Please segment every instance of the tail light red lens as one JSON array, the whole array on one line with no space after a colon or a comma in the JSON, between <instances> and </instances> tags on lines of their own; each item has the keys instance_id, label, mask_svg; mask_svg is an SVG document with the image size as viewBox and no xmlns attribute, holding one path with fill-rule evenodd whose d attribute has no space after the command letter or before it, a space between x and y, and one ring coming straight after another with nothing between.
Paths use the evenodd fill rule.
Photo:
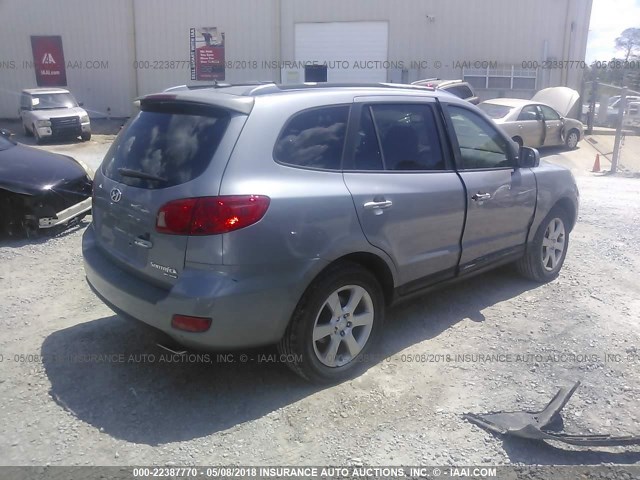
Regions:
<instances>
[{"instance_id":1,"label":"tail light red lens","mask_svg":"<svg viewBox=\"0 0 640 480\"><path fill-rule=\"evenodd\" d=\"M212 322L212 318L195 317L183 315L174 315L172 318L171 326L176 329L190 332L199 333L207 331L210 327Z\"/></svg>"},{"instance_id":2,"label":"tail light red lens","mask_svg":"<svg viewBox=\"0 0 640 480\"><path fill-rule=\"evenodd\" d=\"M230 196L204 197L175 200L164 205L158 212L156 223L156 230L161 233L180 235L212 235L225 233L240 229L256 223L263 218L270 204L269 197L257 195L247 195L243 196Z\"/></svg>"}]
</instances>

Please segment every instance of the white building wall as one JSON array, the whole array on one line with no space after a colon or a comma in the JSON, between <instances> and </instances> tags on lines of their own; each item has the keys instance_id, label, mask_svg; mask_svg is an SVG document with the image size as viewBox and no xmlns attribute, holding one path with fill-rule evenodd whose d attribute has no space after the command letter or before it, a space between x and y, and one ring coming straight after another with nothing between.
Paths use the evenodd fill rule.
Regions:
<instances>
[{"instance_id":1,"label":"white building wall","mask_svg":"<svg viewBox=\"0 0 640 480\"><path fill-rule=\"evenodd\" d=\"M161 60L174 60L189 61L189 28L217 27L219 33L225 33L225 59L234 63L226 68L225 82L236 82L266 80L274 80L278 70L264 69L262 62L279 59L278 9L277 0L180 0L135 0L136 46L138 65ZM138 91L140 95L159 91L171 86L198 83L190 80L191 76L189 65L181 64L180 68L168 69L137 68ZM253 62L257 62L257 68L253 68Z\"/></svg>"},{"instance_id":2,"label":"white building wall","mask_svg":"<svg viewBox=\"0 0 640 480\"><path fill-rule=\"evenodd\" d=\"M363 21L389 20L389 60L401 61L408 67L412 61L427 61L428 67L412 73L418 77L461 78L462 70L454 66L455 61L494 61L500 64L521 66L523 61L544 61L545 45L548 59L584 60L592 0L446 0L324 0L320 2L309 0L282 0L282 57L291 59L295 57L295 24L301 22ZM540 72L539 88L549 85L559 85L563 79L561 69L547 72ZM574 69L565 81L570 87L580 88L581 69ZM567 58L566 32L574 21L575 31L572 37L571 58Z\"/></svg>"},{"instance_id":3,"label":"white building wall","mask_svg":"<svg viewBox=\"0 0 640 480\"><path fill-rule=\"evenodd\" d=\"M107 116L109 108L112 116L129 116L131 109L131 99L134 94L133 58L131 18L131 0L65 0L61 1L41 0L1 0L0 6L0 118L12 118L18 116L19 96L21 89L37 87L33 63L30 35L60 35L62 40L68 87L80 102L84 103L91 116L100 117Z\"/></svg>"},{"instance_id":4,"label":"white building wall","mask_svg":"<svg viewBox=\"0 0 640 480\"><path fill-rule=\"evenodd\" d=\"M295 61L295 24L309 22L388 21L388 61L405 63L404 81L428 77L461 78L464 71L453 62L491 61L504 65L521 66L523 61L564 60L584 60L592 0L198 0L7 0L0 0L0 118L17 116L19 90L37 86L33 69L30 35L61 35L66 61L84 68L66 68L68 86L94 117L130 115L132 101L136 96L158 91L173 85L192 84L189 65L189 28L214 27L225 34L225 56L230 65L226 68L226 81L287 80L287 71L262 62ZM538 70L537 88L564 84L579 90L582 76L582 69ZM528 96L531 92L494 89L482 92L480 96ZM398 79L403 73L390 68L387 79ZM172 68L157 68L163 61L176 61ZM87 68L86 61L102 63L103 68ZM410 62L422 62L423 69L412 66Z\"/></svg>"}]
</instances>

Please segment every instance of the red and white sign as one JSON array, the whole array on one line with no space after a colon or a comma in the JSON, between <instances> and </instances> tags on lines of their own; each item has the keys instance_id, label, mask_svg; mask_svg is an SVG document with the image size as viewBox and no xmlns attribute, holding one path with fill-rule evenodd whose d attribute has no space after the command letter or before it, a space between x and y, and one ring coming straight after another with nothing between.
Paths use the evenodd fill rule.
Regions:
<instances>
[{"instance_id":1,"label":"red and white sign","mask_svg":"<svg viewBox=\"0 0 640 480\"><path fill-rule=\"evenodd\" d=\"M65 63L61 36L31 36L31 42L37 86L42 87L46 87L67 86Z\"/></svg>"},{"instance_id":2,"label":"red and white sign","mask_svg":"<svg viewBox=\"0 0 640 480\"><path fill-rule=\"evenodd\" d=\"M194 28L190 28L191 79L199 81L206 80L215 80L217 81L225 79L225 40L224 33L218 34L216 27L204 27L199 29Z\"/></svg>"}]
</instances>

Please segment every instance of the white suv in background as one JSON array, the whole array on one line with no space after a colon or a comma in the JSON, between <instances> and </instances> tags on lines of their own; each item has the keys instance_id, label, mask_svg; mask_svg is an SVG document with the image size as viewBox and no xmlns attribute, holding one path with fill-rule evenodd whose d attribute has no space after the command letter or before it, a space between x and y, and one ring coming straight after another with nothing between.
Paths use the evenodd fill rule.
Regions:
<instances>
[{"instance_id":1,"label":"white suv in background","mask_svg":"<svg viewBox=\"0 0 640 480\"><path fill-rule=\"evenodd\" d=\"M91 129L89 116L68 90L59 88L38 88L36 89L26 89L22 91L19 111L25 135L35 137L37 144L48 138L81 137L84 142L91 139Z\"/></svg>"}]
</instances>

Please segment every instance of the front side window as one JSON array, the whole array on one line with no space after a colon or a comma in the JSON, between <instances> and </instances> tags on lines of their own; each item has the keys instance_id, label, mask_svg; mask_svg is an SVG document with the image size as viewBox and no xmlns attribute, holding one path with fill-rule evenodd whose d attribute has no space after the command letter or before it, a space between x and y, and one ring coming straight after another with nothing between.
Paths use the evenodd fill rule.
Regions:
<instances>
[{"instance_id":1,"label":"front side window","mask_svg":"<svg viewBox=\"0 0 640 480\"><path fill-rule=\"evenodd\" d=\"M556 111L549 107L544 105L539 105L545 120L547 121L551 121L560 120L560 116L559 115Z\"/></svg>"},{"instance_id":2,"label":"front side window","mask_svg":"<svg viewBox=\"0 0 640 480\"><path fill-rule=\"evenodd\" d=\"M274 156L277 161L284 164L302 167L333 170L339 170L341 166L341 161L345 140L346 129L350 106L331 106L304 111L297 114L289 121L276 143L274 151Z\"/></svg>"},{"instance_id":3,"label":"front side window","mask_svg":"<svg viewBox=\"0 0 640 480\"><path fill-rule=\"evenodd\" d=\"M23 94L21 97L21 108L26 109L30 109L31 107L31 97L27 95Z\"/></svg>"},{"instance_id":4,"label":"front side window","mask_svg":"<svg viewBox=\"0 0 640 480\"><path fill-rule=\"evenodd\" d=\"M430 106L422 104L379 104L370 107L380 141L382 154L386 170L405 170L424 171L441 170L445 169L445 163L438 135L434 113Z\"/></svg>"},{"instance_id":5,"label":"front side window","mask_svg":"<svg viewBox=\"0 0 640 480\"><path fill-rule=\"evenodd\" d=\"M462 164L461 168L467 169L501 168L512 167L512 162L509 158L507 142L497 129L475 112L462 108L449 105L448 110L458 142Z\"/></svg>"}]
</instances>

